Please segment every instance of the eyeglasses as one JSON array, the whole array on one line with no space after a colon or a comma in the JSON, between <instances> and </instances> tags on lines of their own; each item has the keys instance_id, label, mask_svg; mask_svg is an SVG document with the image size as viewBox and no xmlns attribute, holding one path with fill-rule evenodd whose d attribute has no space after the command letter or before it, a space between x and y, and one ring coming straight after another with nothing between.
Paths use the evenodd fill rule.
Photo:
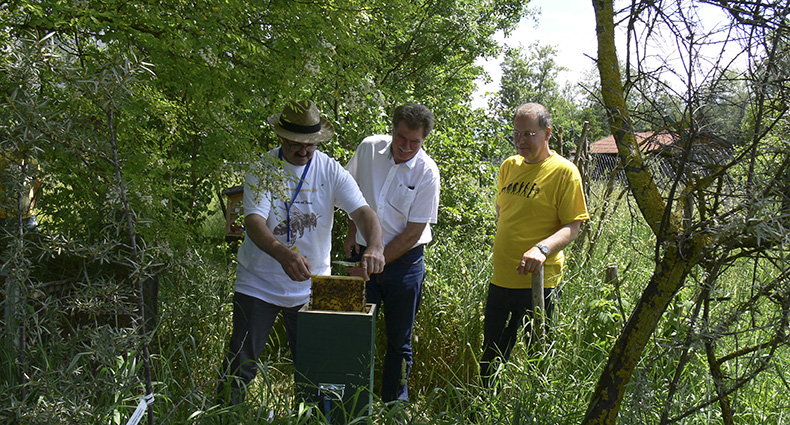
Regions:
<instances>
[{"instance_id":1,"label":"eyeglasses","mask_svg":"<svg viewBox=\"0 0 790 425\"><path fill-rule=\"evenodd\" d=\"M511 134L512 138L516 140L523 136L524 137L533 137L537 135L537 132L531 132L525 131L521 132L519 131L513 130Z\"/></svg>"},{"instance_id":2,"label":"eyeglasses","mask_svg":"<svg viewBox=\"0 0 790 425\"><path fill-rule=\"evenodd\" d=\"M308 151L314 151L317 147L317 143L311 143L313 144L294 142L284 138L280 138L284 143L291 151L296 152L301 151L303 148Z\"/></svg>"}]
</instances>

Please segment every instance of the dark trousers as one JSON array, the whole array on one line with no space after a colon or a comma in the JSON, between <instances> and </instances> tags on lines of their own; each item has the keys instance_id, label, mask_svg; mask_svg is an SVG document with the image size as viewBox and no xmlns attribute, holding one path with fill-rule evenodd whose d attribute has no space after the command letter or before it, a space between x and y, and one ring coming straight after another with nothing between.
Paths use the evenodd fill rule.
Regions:
<instances>
[{"instance_id":1,"label":"dark trousers","mask_svg":"<svg viewBox=\"0 0 790 425\"><path fill-rule=\"evenodd\" d=\"M235 292L233 300L234 307L233 314L233 329L228 352L223 363L222 374L218 390L218 401L224 404L237 404L243 402L246 392L246 387L255 376L258 368L258 360L265 347L277 317L278 313L282 312L286 331L292 355L295 357L297 313L301 306L288 308L274 305L253 297Z\"/></svg>"},{"instance_id":2,"label":"dark trousers","mask_svg":"<svg viewBox=\"0 0 790 425\"><path fill-rule=\"evenodd\" d=\"M412 365L412 349L411 342L415 317L421 301L423 284L425 277L425 268L423 252L423 246L418 246L387 265L382 273L373 275L366 285L367 302L377 304L383 311L386 329L387 345L383 369L382 388L381 399L385 402L396 401L408 401L407 379Z\"/></svg>"},{"instance_id":3,"label":"dark trousers","mask_svg":"<svg viewBox=\"0 0 790 425\"><path fill-rule=\"evenodd\" d=\"M516 343L519 330L523 331L525 342L530 343L532 334L531 321L533 308L532 303L532 289L509 289L490 284L485 308L483 353L480 362L480 372L483 383L486 387L490 385L490 380L496 369L495 360L499 357L503 363L508 360ZM545 288L544 293L546 316L546 336L549 331L549 319L553 317L555 294L553 288Z\"/></svg>"}]
</instances>

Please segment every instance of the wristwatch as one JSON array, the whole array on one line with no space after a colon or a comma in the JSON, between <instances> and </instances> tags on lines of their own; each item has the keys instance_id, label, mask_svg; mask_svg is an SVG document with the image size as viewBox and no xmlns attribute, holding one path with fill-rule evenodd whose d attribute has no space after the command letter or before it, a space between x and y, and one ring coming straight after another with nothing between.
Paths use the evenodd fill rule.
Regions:
<instances>
[{"instance_id":1,"label":"wristwatch","mask_svg":"<svg viewBox=\"0 0 790 425\"><path fill-rule=\"evenodd\" d=\"M537 247L545 256L548 256L550 252L550 251L549 247L540 243L538 243L533 246Z\"/></svg>"}]
</instances>

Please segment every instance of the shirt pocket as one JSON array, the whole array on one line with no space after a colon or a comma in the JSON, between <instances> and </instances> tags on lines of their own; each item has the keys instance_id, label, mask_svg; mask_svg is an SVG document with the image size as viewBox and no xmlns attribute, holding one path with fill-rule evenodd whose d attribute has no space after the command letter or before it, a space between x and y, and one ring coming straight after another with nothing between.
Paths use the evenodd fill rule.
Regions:
<instances>
[{"instance_id":1,"label":"shirt pocket","mask_svg":"<svg viewBox=\"0 0 790 425\"><path fill-rule=\"evenodd\" d=\"M387 201L389 205L401 214L408 217L409 210L415 199L416 191L413 187L410 187L403 184L399 184L395 187L390 189L387 197Z\"/></svg>"}]
</instances>

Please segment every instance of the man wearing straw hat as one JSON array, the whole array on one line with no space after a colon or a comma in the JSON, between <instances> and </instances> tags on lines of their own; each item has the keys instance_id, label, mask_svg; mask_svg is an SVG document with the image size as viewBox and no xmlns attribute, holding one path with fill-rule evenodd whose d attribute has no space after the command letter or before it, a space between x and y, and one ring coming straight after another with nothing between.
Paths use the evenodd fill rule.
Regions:
<instances>
[{"instance_id":1,"label":"man wearing straw hat","mask_svg":"<svg viewBox=\"0 0 790 425\"><path fill-rule=\"evenodd\" d=\"M295 355L297 311L309 300L311 274L330 274L331 233L335 207L345 210L372 245L359 262L363 278L383 270L384 262L381 229L375 212L369 207L351 175L336 161L317 149L318 144L330 139L334 133L332 124L322 117L312 101L290 102L284 108L282 113L270 116L268 120L281 143L262 157L263 173L246 173L243 200L246 236L239 249L234 299L233 330L227 355L223 365L224 376L218 390L221 399L232 404L243 402L245 393L244 388L256 375L258 358L262 352L278 314L282 314L292 355ZM260 190L259 177L279 171L284 171L286 189L284 198L266 190Z\"/></svg>"}]
</instances>

